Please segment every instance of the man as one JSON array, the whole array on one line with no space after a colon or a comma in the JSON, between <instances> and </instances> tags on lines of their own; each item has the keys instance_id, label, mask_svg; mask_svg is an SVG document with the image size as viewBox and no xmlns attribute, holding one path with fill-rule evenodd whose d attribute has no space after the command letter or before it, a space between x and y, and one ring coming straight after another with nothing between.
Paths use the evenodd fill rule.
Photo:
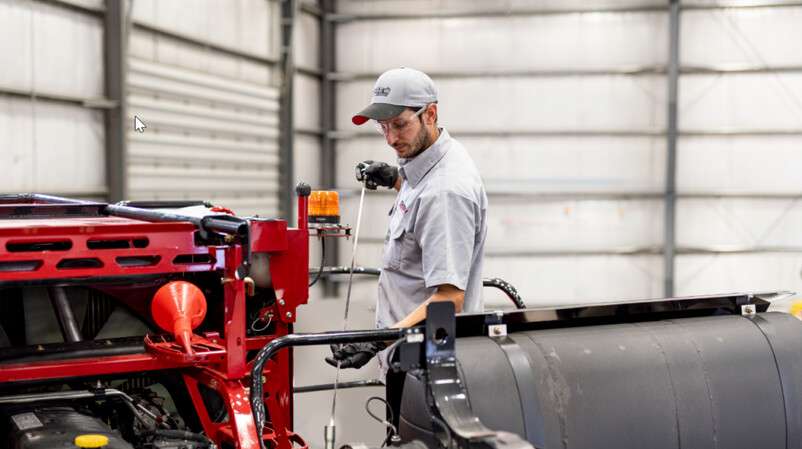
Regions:
<instances>
[{"instance_id":1,"label":"man","mask_svg":"<svg viewBox=\"0 0 802 449\"><path fill-rule=\"evenodd\" d=\"M457 312L475 312L483 310L481 273L483 253L487 229L486 222L487 197L478 171L463 146L438 125L438 99L435 84L425 73L409 68L388 70L378 78L374 86L371 104L351 118L356 126L371 121L395 151L400 169L381 162L366 161L357 165L357 175L370 189L380 185L399 191L392 208L384 248L376 314L376 327L410 327L424 320L428 303L432 301L452 301ZM382 343L344 345L333 348L333 356L326 360L334 366L360 368L386 346ZM386 360L379 359L383 374L387 371Z\"/></svg>"}]
</instances>

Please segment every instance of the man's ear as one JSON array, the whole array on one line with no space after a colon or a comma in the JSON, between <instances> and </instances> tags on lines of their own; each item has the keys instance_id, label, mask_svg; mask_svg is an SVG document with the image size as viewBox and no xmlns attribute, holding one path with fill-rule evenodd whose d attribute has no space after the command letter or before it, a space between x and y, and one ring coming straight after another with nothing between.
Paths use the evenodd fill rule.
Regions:
<instances>
[{"instance_id":1,"label":"man's ear","mask_svg":"<svg viewBox=\"0 0 802 449\"><path fill-rule=\"evenodd\" d=\"M427 109L424 113L424 120L425 124L430 126L435 124L437 121L438 112L437 107L438 107L437 103L432 103Z\"/></svg>"}]
</instances>

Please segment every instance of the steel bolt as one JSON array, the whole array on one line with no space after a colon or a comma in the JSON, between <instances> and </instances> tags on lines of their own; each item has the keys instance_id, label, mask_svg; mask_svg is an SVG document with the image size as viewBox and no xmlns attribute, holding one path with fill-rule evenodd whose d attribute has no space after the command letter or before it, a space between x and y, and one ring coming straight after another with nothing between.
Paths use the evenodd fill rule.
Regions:
<instances>
[{"instance_id":1,"label":"steel bolt","mask_svg":"<svg viewBox=\"0 0 802 449\"><path fill-rule=\"evenodd\" d=\"M286 316L288 319L292 318L292 312L288 312L290 311L286 312Z\"/></svg>"},{"instance_id":2,"label":"steel bolt","mask_svg":"<svg viewBox=\"0 0 802 449\"><path fill-rule=\"evenodd\" d=\"M278 299L277 301L280 306L284 306L285 305L285 301L282 299Z\"/></svg>"}]
</instances>

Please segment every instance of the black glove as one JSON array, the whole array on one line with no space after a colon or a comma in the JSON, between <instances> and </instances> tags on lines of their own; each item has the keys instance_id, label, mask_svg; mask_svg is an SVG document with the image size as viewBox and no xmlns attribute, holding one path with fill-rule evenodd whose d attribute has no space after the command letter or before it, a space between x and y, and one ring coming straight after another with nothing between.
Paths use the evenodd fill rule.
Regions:
<instances>
[{"instance_id":1,"label":"black glove","mask_svg":"<svg viewBox=\"0 0 802 449\"><path fill-rule=\"evenodd\" d=\"M368 343L352 343L339 345L335 344L330 345L332 356L324 358L327 363L335 367L339 364L340 368L360 368L370 361L378 352L388 347L384 342L370 342Z\"/></svg>"},{"instance_id":2,"label":"black glove","mask_svg":"<svg viewBox=\"0 0 802 449\"><path fill-rule=\"evenodd\" d=\"M367 189L374 190L379 186L383 186L389 188L394 188L399 175L397 167L389 165L383 162L375 162L371 160L367 160L356 165L356 180L364 183Z\"/></svg>"}]
</instances>

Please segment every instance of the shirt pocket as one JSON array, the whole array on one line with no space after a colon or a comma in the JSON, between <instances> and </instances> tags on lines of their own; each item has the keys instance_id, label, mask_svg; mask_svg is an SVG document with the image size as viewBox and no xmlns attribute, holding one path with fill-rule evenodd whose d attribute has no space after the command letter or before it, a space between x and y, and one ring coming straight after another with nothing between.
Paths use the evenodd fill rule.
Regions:
<instances>
[{"instance_id":1,"label":"shirt pocket","mask_svg":"<svg viewBox=\"0 0 802 449\"><path fill-rule=\"evenodd\" d=\"M382 269L397 270L401 268L404 258L409 256L409 252L412 250L411 245L412 235L406 231L404 225L399 225L396 229L392 230L388 233L388 238L385 244L382 263Z\"/></svg>"}]
</instances>

